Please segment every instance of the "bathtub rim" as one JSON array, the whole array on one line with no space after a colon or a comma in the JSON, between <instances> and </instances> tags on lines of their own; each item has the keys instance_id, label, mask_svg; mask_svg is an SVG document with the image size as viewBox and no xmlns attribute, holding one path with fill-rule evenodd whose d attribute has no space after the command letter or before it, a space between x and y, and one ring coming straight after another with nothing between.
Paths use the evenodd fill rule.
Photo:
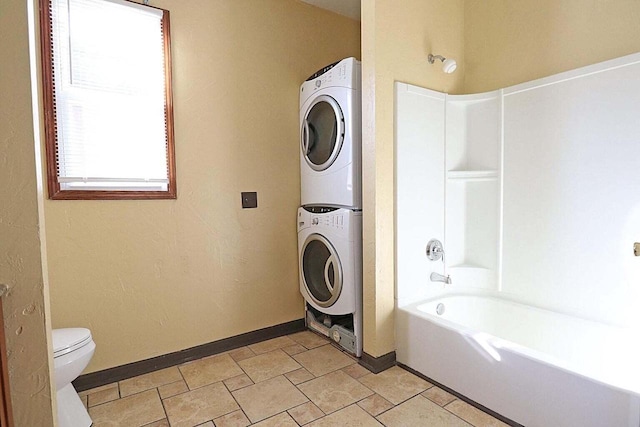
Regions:
<instances>
[{"instance_id":1,"label":"bathtub rim","mask_svg":"<svg viewBox=\"0 0 640 427\"><path fill-rule=\"evenodd\" d=\"M551 313L555 315L578 318L583 321L600 324L616 328L618 327L589 319L542 308L534 305L530 305L495 295L495 293L453 291L455 292L445 292L438 296L413 302L396 308L435 324L448 330L462 335L478 342L474 335L483 334L482 339L496 350L510 350L528 359L582 378L595 383L640 398L640 383L636 389L612 383L584 373L572 368L570 364L559 358L538 350L498 337L487 332L476 330L436 315L418 309L419 306L439 300L451 297L470 297L496 300L525 307L529 309ZM628 331L635 331L629 327Z\"/></svg>"},{"instance_id":2,"label":"bathtub rim","mask_svg":"<svg viewBox=\"0 0 640 427\"><path fill-rule=\"evenodd\" d=\"M481 288L470 286L459 286L449 287L444 284L441 290L431 290L419 297L415 296L400 299L395 295L395 308L402 308L418 303L424 303L439 298L451 296L474 296L486 298L491 298L509 302L549 312L600 324L607 325L611 327L629 330L636 330L640 335L640 327L634 329L623 323L614 323L605 321L597 317L593 317L586 315L580 310L576 308L569 308L558 305L546 305L535 301L531 301L516 294L504 291L497 291L493 289Z\"/></svg>"}]
</instances>

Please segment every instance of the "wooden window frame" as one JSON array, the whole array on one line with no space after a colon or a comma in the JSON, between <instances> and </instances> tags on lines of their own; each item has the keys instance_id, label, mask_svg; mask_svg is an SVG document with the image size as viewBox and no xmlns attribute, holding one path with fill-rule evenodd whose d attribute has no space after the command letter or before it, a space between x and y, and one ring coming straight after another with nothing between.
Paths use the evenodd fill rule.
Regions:
<instances>
[{"instance_id":1,"label":"wooden window frame","mask_svg":"<svg viewBox=\"0 0 640 427\"><path fill-rule=\"evenodd\" d=\"M163 12L162 21L164 43L165 107L168 183L167 191L132 191L110 190L62 190L58 181L57 142L57 123L55 103L55 91L51 34L50 0L40 0L39 4L40 14L40 30L43 86L45 138L45 145L47 168L47 177L49 198L53 200L80 200L173 199L177 199L174 127L172 90L172 75L171 44L169 10L152 7ZM131 3L141 5L133 1L125 0Z\"/></svg>"}]
</instances>

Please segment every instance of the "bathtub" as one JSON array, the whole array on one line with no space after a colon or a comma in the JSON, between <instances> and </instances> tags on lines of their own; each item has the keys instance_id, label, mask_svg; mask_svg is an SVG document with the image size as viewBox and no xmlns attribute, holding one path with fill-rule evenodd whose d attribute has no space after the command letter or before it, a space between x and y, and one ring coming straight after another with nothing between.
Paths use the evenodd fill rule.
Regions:
<instances>
[{"instance_id":1,"label":"bathtub","mask_svg":"<svg viewBox=\"0 0 640 427\"><path fill-rule=\"evenodd\" d=\"M399 362L511 420L529 427L640 427L640 334L632 335L628 330L533 307L494 297L467 295L448 295L443 297L399 307L397 311L397 358Z\"/></svg>"}]
</instances>

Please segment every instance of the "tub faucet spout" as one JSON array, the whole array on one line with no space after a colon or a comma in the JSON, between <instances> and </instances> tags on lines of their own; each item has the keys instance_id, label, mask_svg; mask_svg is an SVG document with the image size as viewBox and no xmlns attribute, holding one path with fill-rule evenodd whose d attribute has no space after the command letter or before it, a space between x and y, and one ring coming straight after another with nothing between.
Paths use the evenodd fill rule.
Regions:
<instances>
[{"instance_id":1,"label":"tub faucet spout","mask_svg":"<svg viewBox=\"0 0 640 427\"><path fill-rule=\"evenodd\" d=\"M436 282L442 282L448 284L452 284L451 279L449 275L445 276L437 273L436 272L432 272L430 276L430 280Z\"/></svg>"}]
</instances>

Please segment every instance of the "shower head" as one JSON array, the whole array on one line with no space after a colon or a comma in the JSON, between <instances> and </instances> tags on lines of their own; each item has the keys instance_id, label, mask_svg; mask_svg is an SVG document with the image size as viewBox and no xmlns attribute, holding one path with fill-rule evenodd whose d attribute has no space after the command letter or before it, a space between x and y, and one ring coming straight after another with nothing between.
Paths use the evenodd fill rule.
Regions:
<instances>
[{"instance_id":1,"label":"shower head","mask_svg":"<svg viewBox=\"0 0 640 427\"><path fill-rule=\"evenodd\" d=\"M457 66L457 62L452 59L447 59L440 55L428 54L428 62L433 65L436 59L442 61L442 68L445 73L450 74L456 70Z\"/></svg>"}]
</instances>

